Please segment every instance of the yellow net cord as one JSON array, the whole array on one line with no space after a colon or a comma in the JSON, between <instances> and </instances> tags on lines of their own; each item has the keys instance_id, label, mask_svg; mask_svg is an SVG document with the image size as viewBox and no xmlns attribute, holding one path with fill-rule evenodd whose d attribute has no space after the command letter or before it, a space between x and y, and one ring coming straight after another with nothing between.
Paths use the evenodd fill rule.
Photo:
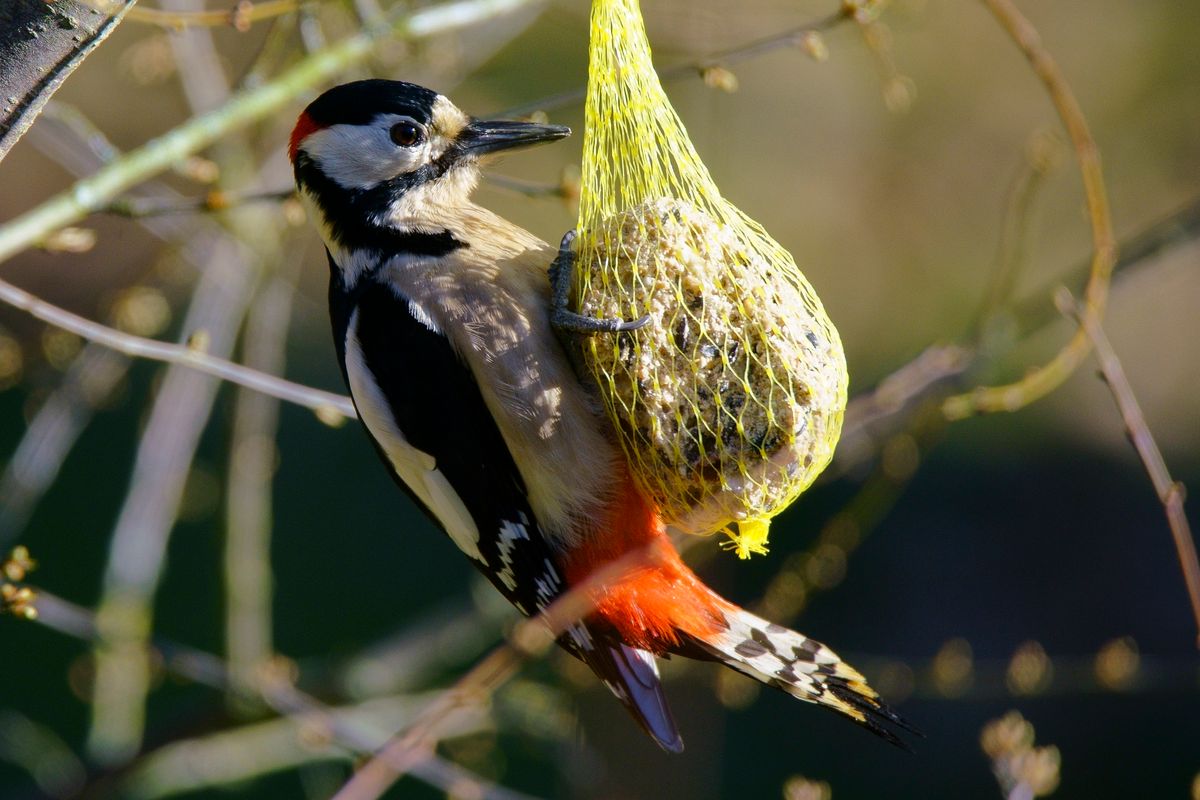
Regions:
<instances>
[{"instance_id":1,"label":"yellow net cord","mask_svg":"<svg viewBox=\"0 0 1200 800\"><path fill-rule=\"evenodd\" d=\"M848 382L840 340L815 294L789 254L756 223L724 199L690 141L655 72L637 0L593 0L591 21L589 79L586 104L575 306L585 316L633 319L649 314L652 322L637 331L581 337L583 359L598 386L640 487L673 526L696 535L725 531L741 558L766 550L768 521L803 491L830 460L841 426Z\"/></svg>"}]
</instances>

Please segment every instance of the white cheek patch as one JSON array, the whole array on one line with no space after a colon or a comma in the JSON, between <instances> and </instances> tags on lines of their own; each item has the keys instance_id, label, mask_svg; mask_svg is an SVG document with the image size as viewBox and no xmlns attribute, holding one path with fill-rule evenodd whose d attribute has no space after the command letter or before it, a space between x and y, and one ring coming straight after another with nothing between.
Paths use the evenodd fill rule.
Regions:
<instances>
[{"instance_id":1,"label":"white cheek patch","mask_svg":"<svg viewBox=\"0 0 1200 800\"><path fill-rule=\"evenodd\" d=\"M357 338L358 310L352 313L347 330L345 346L345 364L351 392L363 421L388 458L399 477L437 518L460 550L477 561L486 562L479 548L480 533L467 508L444 474L437 470L434 457L409 444L397 426L385 398L370 374Z\"/></svg>"},{"instance_id":2,"label":"white cheek patch","mask_svg":"<svg viewBox=\"0 0 1200 800\"><path fill-rule=\"evenodd\" d=\"M392 142L389 131L393 123L410 118L392 114L382 114L367 125L338 124L317 130L304 139L302 147L325 175L345 189L368 188L398 175L412 171L429 162L430 158L428 143L412 147L401 147Z\"/></svg>"}]
</instances>

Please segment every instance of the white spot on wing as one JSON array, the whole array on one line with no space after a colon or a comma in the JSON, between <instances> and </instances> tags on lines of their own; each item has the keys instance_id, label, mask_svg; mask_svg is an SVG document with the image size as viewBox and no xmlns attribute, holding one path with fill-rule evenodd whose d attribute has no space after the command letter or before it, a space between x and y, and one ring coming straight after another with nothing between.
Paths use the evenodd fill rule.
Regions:
<instances>
[{"instance_id":1,"label":"white spot on wing","mask_svg":"<svg viewBox=\"0 0 1200 800\"><path fill-rule=\"evenodd\" d=\"M590 632L586 627L577 624L571 626L567 632L570 637L577 647L582 651L590 651L594 649L594 644Z\"/></svg>"},{"instance_id":2,"label":"white spot on wing","mask_svg":"<svg viewBox=\"0 0 1200 800\"><path fill-rule=\"evenodd\" d=\"M432 456L410 445L401 432L392 416L387 402L365 363L357 336L358 310L351 315L346 335L345 358L349 386L362 419L387 456L397 474L433 513L459 548L467 555L481 562L485 560L478 546L480 534L467 508L447 479L436 467L436 461Z\"/></svg>"},{"instance_id":3,"label":"white spot on wing","mask_svg":"<svg viewBox=\"0 0 1200 800\"><path fill-rule=\"evenodd\" d=\"M513 570L512 553L519 539L529 540L529 534L527 529L528 517L522 512L520 516L520 522L503 521L499 533L498 548L502 566L498 574L499 579L509 590L514 590L518 584Z\"/></svg>"},{"instance_id":4,"label":"white spot on wing","mask_svg":"<svg viewBox=\"0 0 1200 800\"><path fill-rule=\"evenodd\" d=\"M549 560L545 558L544 562L545 570L542 577L535 579L536 594L539 608L546 608L562 591L562 582L557 572Z\"/></svg>"},{"instance_id":5,"label":"white spot on wing","mask_svg":"<svg viewBox=\"0 0 1200 800\"><path fill-rule=\"evenodd\" d=\"M408 299L408 306L410 314L419 322L435 333L441 333L441 330L433 318L423 306L414 300ZM394 258L393 263L399 260Z\"/></svg>"}]
</instances>

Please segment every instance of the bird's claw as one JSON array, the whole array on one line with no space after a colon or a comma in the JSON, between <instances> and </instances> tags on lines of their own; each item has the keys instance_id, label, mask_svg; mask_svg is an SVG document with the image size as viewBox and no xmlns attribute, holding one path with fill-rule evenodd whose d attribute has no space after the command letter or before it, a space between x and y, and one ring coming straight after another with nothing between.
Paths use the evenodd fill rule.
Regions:
<instances>
[{"instance_id":1,"label":"bird's claw","mask_svg":"<svg viewBox=\"0 0 1200 800\"><path fill-rule=\"evenodd\" d=\"M595 318L579 314L568 309L573 282L575 254L572 247L577 234L575 230L569 230L562 238L558 252L548 271L552 292L551 324L558 330L582 334L627 332L637 330L648 324L652 318L648 314L630 322L619 318Z\"/></svg>"}]
</instances>

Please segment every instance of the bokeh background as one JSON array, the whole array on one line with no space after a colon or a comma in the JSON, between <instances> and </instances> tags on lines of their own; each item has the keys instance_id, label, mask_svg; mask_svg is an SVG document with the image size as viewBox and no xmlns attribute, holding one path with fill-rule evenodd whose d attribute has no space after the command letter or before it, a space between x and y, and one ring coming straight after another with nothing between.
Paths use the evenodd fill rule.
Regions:
<instances>
[{"instance_id":1,"label":"bokeh background","mask_svg":"<svg viewBox=\"0 0 1200 800\"><path fill-rule=\"evenodd\" d=\"M904 754L839 719L705 665L667 664L670 694L688 746L682 757L657 752L603 688L560 655L527 665L438 752L489 780L534 796L583 798L868 797L1000 797L979 738L985 723L1017 708L1061 754L1059 797L1200 797L1200 676L1195 627L1164 513L1091 360L1060 391L1022 411L945 424L921 398L847 440L828 475L774 523L771 556L741 563L705 540L689 551L700 572L724 593L825 641L862 670L926 736ZM1060 283L1079 291L1091 241L1078 172L1051 105L1027 64L980 2L895 0L870 31L846 22L825 34L826 62L788 46L730 65L738 90L714 89L693 74L669 82L668 91L720 187L794 253L842 332L857 397L934 344L980 345L959 387L1017 377L1063 344L1072 328L1054 312L1049 291ZM463 674L513 621L461 557L390 482L357 426L329 427L305 409L259 401L222 385L207 414L202 390L184 392L198 444L179 475L183 489L152 598L154 636L224 657L231 624L251 633L250 653L278 652L303 689L336 707L382 697L417 703ZM89 734L97 685L94 647L46 626L0 617L0 797L328 798L351 769L318 726L271 727L274 713L155 668L138 752L114 754ZM166 339L187 338L187 305L206 292L214 344L242 335L235 354L305 384L341 392L324 306L326 268L317 238L286 200L138 219L101 214L82 223L96 240L84 253L30 251L3 265L4 278L81 315ZM154 525L130 510L134 460L178 445L144 438L166 368L108 357L9 308L0 308L0 545L26 544L40 562L33 583L90 610L102 602L105 576L148 554L110 550L114 528ZM1127 241L1198 201L1200 183L1200 5L1175 0L1022 2L1073 86L1101 149L1117 235ZM175 32L128 20L61 89L54 108L0 166L0 219L8 219L69 186L97 141L79 136L81 116L125 151L220 102L224 86L256 81L359 26L356 9L332 0L241 32L226 27ZM1200 487L1200 252L1194 215L1163 246L1121 270L1105 325L1175 478ZM387 48L345 77L388 76L425 82L482 116L583 86L586 73L587 4L558 0L453 36ZM692 62L836 12L835 0L646 0L644 11L659 67ZM284 147L292 111L232 138L155 182L151 204L175 204L218 187L235 193L288 188ZM1031 192L1013 296L980 326L980 307L997 270L1007 210L1032 161L1050 165ZM478 193L484 203L551 241L574 223L570 200L489 182ZM536 185L568 185L581 146L578 138L508 159L496 172ZM68 445L39 433L40 456L29 456L31 423L53 402L80 430ZM59 459L43 495L13 477L14 470ZM408 777L388 796L435 797L446 794ZM230 564L250 570L249 595L229 595ZM581 104L551 110L551 120L581 128ZM81 357L102 365L100 383L76 380ZM362 724L385 734L393 717L376 714Z\"/></svg>"}]
</instances>

